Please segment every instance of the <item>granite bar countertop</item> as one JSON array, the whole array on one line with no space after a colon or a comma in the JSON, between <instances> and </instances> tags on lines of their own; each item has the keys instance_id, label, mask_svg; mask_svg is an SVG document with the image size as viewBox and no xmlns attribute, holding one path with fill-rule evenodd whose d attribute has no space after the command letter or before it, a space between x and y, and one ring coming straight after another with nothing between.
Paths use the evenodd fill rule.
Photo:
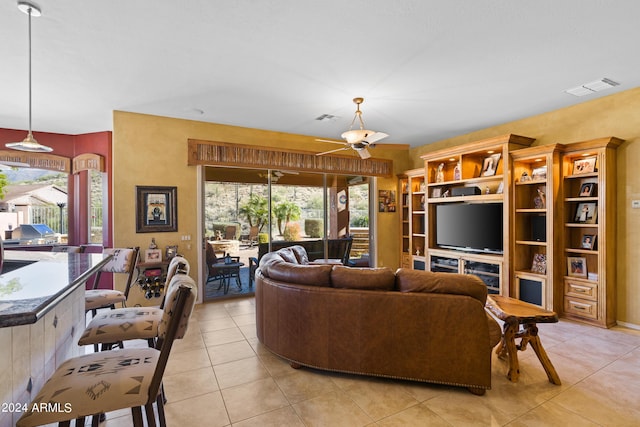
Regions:
<instances>
[{"instance_id":1,"label":"granite bar countertop","mask_svg":"<svg viewBox=\"0 0 640 427\"><path fill-rule=\"evenodd\" d=\"M12 251L4 251L4 262L5 266L0 276L0 327L7 327L30 324L34 323L76 289L84 284L90 276L107 263L111 256L104 254L25 251ZM20 267L15 269L11 267Z\"/></svg>"}]
</instances>

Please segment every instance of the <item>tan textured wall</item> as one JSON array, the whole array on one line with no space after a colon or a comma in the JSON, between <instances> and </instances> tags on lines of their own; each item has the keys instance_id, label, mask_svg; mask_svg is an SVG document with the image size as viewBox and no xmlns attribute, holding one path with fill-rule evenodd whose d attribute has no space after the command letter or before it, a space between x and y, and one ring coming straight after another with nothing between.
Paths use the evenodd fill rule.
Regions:
<instances>
[{"instance_id":1,"label":"tan textured wall","mask_svg":"<svg viewBox=\"0 0 640 427\"><path fill-rule=\"evenodd\" d=\"M640 209L631 209L631 200L640 200L640 174L638 170L640 162L640 88L635 88L621 93L593 100L571 107L527 118L415 148L410 151L411 167L423 167L420 156L430 151L504 134L511 133L536 138L534 145L557 143L567 144L602 137L613 136L626 140L617 150L617 242L618 269L617 274L617 318L622 324L640 325Z\"/></svg>"},{"instance_id":2,"label":"tan textured wall","mask_svg":"<svg viewBox=\"0 0 640 427\"><path fill-rule=\"evenodd\" d=\"M114 115L113 150L114 199L113 204L114 232L114 246L140 246L142 251L148 247L153 236L161 249L168 245L179 244L179 250L192 264L192 277L197 279L198 253L197 235L201 224L197 223L196 209L198 197L196 167L187 166L187 139L196 139L276 147L319 152L335 148L334 144L318 143L312 137L254 129L116 111ZM177 186L178 212L178 232L135 234L135 187L138 185ZM398 214L385 213L379 216L378 226L379 246L378 265L397 268L399 251L398 226ZM399 158L394 161L394 174L406 169L409 162L407 151L387 150L376 148L374 154L377 158ZM395 190L397 186L395 177L388 179L379 179L378 189ZM139 288L135 287L130 295L133 303L138 297L141 304L150 304L143 299ZM191 235L191 242L181 240L182 235ZM124 284L117 278L116 287L121 288ZM192 249L186 249L189 242Z\"/></svg>"}]
</instances>

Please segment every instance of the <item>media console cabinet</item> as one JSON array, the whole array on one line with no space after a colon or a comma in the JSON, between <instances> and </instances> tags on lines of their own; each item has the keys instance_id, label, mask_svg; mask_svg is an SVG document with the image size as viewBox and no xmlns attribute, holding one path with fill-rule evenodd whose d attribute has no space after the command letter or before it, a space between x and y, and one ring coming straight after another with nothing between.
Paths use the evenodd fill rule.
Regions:
<instances>
[{"instance_id":1,"label":"media console cabinet","mask_svg":"<svg viewBox=\"0 0 640 427\"><path fill-rule=\"evenodd\" d=\"M535 138L507 134L423 154L424 168L413 169L399 175L401 252L400 266L406 268L476 274L486 283L489 293L518 299L570 318L603 327L615 325L615 195L615 149L624 141L613 137L563 144L534 145ZM460 222L460 228L467 230L468 246L463 237L452 245L443 244L443 213L456 211L440 207L461 204L493 204L501 207L502 230L494 222L473 217ZM476 232L502 235L501 248L482 248L483 241L497 245L486 237L470 238Z\"/></svg>"}]
</instances>

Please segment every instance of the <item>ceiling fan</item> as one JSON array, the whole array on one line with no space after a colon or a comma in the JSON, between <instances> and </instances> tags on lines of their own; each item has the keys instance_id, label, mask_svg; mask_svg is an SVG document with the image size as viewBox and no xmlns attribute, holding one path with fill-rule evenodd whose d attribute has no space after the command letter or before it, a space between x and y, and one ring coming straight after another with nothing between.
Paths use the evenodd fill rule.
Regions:
<instances>
[{"instance_id":1,"label":"ceiling fan","mask_svg":"<svg viewBox=\"0 0 640 427\"><path fill-rule=\"evenodd\" d=\"M315 139L318 141L344 145L343 147L315 154L319 156L344 150L352 149L357 152L362 159L369 159L371 155L368 149L380 144L375 143L389 136L388 134L365 129L364 123L362 117L362 112L359 105L364 102L364 98L357 97L352 100L358 106L348 131L344 132L341 136L347 142L322 139ZM396 148L407 148L406 145L400 146L397 144L384 144L389 146L393 145ZM357 119L359 123L359 129L353 129Z\"/></svg>"},{"instance_id":2,"label":"ceiling fan","mask_svg":"<svg viewBox=\"0 0 640 427\"><path fill-rule=\"evenodd\" d=\"M271 174L271 181L275 183L276 182L282 177L286 174L297 175L300 173L296 171L280 170L269 170L270 174L268 173L259 173L258 176L262 178L267 179Z\"/></svg>"}]
</instances>

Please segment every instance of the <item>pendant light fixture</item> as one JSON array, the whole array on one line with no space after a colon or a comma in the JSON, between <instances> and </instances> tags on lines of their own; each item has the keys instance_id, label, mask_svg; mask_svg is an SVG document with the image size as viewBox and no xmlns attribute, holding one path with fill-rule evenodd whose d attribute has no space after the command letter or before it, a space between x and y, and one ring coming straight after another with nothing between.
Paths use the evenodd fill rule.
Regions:
<instances>
[{"instance_id":1,"label":"pendant light fixture","mask_svg":"<svg viewBox=\"0 0 640 427\"><path fill-rule=\"evenodd\" d=\"M27 14L29 18L28 23L28 41L29 51L28 84L29 99L28 103L29 107L29 128L27 137L23 141L10 143L6 143L6 147L15 150L33 152L50 152L54 150L51 147L45 146L38 143L33 136L32 131L32 93L31 58L31 18L41 16L41 11L39 7L32 2L20 0L18 3L18 9Z\"/></svg>"}]
</instances>

